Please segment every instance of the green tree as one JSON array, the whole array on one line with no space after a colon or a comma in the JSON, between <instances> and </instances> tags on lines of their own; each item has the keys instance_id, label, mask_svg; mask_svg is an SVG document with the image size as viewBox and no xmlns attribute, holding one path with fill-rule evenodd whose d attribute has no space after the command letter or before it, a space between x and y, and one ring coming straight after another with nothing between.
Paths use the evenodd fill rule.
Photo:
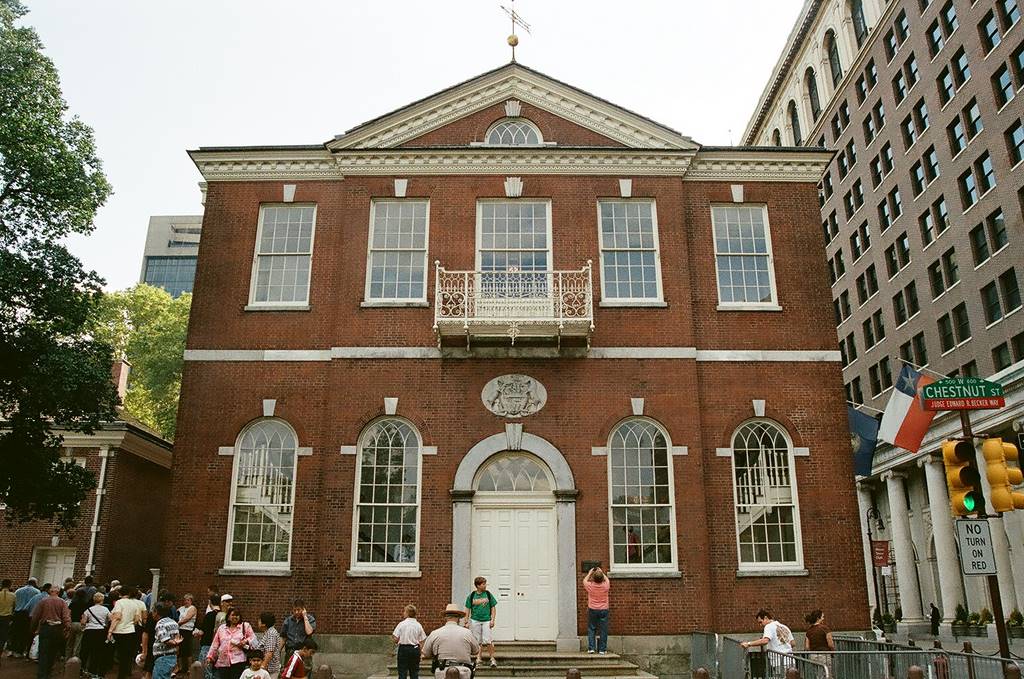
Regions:
<instances>
[{"instance_id":1,"label":"green tree","mask_svg":"<svg viewBox=\"0 0 1024 679\"><path fill-rule=\"evenodd\" d=\"M132 415L161 433L165 438L173 439L174 435L191 295L187 294L174 298L163 289L144 284L140 284L130 289L105 295L101 300L94 319L93 336L113 347L116 355L123 357L132 365L128 389L123 406Z\"/></svg>"},{"instance_id":2,"label":"green tree","mask_svg":"<svg viewBox=\"0 0 1024 679\"><path fill-rule=\"evenodd\" d=\"M83 499L95 483L90 472L60 460L61 439L52 428L90 433L113 415L118 396L110 380L111 347L87 335L87 325L100 297L102 280L88 270L60 243L68 234L92 232L95 213L111 192L97 156L91 128L69 114L53 62L43 54L41 42L33 29L16 24L26 11L18 0L0 0L0 420L0 495L7 506L5 517L16 520L55 519L65 528L75 522Z\"/></svg>"}]
</instances>

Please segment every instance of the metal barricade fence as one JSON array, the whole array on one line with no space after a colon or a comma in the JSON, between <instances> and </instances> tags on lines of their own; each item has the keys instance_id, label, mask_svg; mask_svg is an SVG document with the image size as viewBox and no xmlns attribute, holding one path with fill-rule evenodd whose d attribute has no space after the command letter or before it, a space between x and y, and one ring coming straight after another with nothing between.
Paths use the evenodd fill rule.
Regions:
<instances>
[{"instance_id":1,"label":"metal barricade fence","mask_svg":"<svg viewBox=\"0 0 1024 679\"><path fill-rule=\"evenodd\" d=\"M826 663L802 655L782 653L768 650L765 652L766 660L764 679L785 679L787 670L791 668L797 669L801 679L830 679L831 675Z\"/></svg>"},{"instance_id":2,"label":"metal barricade fence","mask_svg":"<svg viewBox=\"0 0 1024 679\"><path fill-rule=\"evenodd\" d=\"M740 645L740 641L723 636L720 640L720 650L718 670L720 679L746 679L750 676L747 650Z\"/></svg>"},{"instance_id":3,"label":"metal barricade fence","mask_svg":"<svg viewBox=\"0 0 1024 679\"><path fill-rule=\"evenodd\" d=\"M702 632L694 632L691 636L691 671L704 667L707 671L710 679L718 679L718 635L714 633Z\"/></svg>"},{"instance_id":4,"label":"metal barricade fence","mask_svg":"<svg viewBox=\"0 0 1024 679\"><path fill-rule=\"evenodd\" d=\"M1021 666L1019 662L997 657L983 655L975 653L946 652L949 671L948 672L949 679L1005 679L1006 666L1015 664ZM941 677L937 679L945 679Z\"/></svg>"}]
</instances>

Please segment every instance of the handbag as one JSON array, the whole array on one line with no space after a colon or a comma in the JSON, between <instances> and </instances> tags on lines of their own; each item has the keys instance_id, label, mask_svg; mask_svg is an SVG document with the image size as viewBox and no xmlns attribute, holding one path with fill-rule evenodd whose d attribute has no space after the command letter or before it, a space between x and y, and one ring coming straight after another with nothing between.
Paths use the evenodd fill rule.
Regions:
<instances>
[{"instance_id":1,"label":"handbag","mask_svg":"<svg viewBox=\"0 0 1024 679\"><path fill-rule=\"evenodd\" d=\"M39 653L39 643L40 639L39 635L35 635L31 644L28 656L30 660L37 660Z\"/></svg>"}]
</instances>

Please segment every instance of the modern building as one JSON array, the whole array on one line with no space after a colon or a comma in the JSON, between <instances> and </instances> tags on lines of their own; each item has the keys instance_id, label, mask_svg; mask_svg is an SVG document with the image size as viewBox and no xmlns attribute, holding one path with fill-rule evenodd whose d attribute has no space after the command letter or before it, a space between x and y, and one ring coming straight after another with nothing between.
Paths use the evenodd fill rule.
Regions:
<instances>
[{"instance_id":1,"label":"modern building","mask_svg":"<svg viewBox=\"0 0 1024 679\"><path fill-rule=\"evenodd\" d=\"M980 376L1002 383L1006 391L1006 409L973 413L974 430L1014 440L1024 421L1024 316L1020 294L1024 276L1024 132L1020 91L1024 83L1024 32L1018 0L807 0L745 132L744 144L824 146L837 152L820 183L821 220L848 401L883 411L904 361L934 374ZM961 602L974 612L990 605L982 578L961 578L942 465L936 454L942 440L961 432L954 412L938 415L919 455L885 446L877 450L872 477L859 480L861 521L865 526L865 561L871 573L867 512L880 509L884 528L871 519L873 538L890 541L892 561L875 569L879 585L870 595L892 614L898 606L906 623L919 622L934 601L949 622ZM992 521L999 543L1000 582L1004 610L1024 609L1024 571L1009 566L1024 559L1023 520L1013 514Z\"/></svg>"},{"instance_id":2,"label":"modern building","mask_svg":"<svg viewBox=\"0 0 1024 679\"><path fill-rule=\"evenodd\" d=\"M611 570L616 602L611 627L621 651L642 648L645 659L678 652L695 629L754 630L756 609L768 605L793 622L826 600L845 627L864 629L868 622L855 489L827 481L851 476L840 366L818 226L817 182L832 154L820 150L706 147L655 121L513 62L350 129L326 143L289 147L212 147L190 152L208 188L181 390L172 496L202 498L179 506L166 525L176 558L164 563L164 582L175 591L200 591L213 582L248 608L286 611L295 595L319 616L319 637L373 635L385 642L404 603L416 602L430 626L449 601L464 602L475 575L484 575L499 602L497 639L545 642L562 651L578 650L587 614L580 573L596 562ZM686 661L676 658L654 672L679 674Z\"/></svg>"},{"instance_id":3,"label":"modern building","mask_svg":"<svg viewBox=\"0 0 1024 679\"><path fill-rule=\"evenodd\" d=\"M151 216L148 226L140 282L163 288L175 297L192 290L202 228L203 215L188 215L186 216Z\"/></svg>"},{"instance_id":4,"label":"modern building","mask_svg":"<svg viewBox=\"0 0 1024 679\"><path fill-rule=\"evenodd\" d=\"M62 530L53 522L5 523L0 535L0 574L19 583L34 575L41 586L46 582L62 583L67 576L79 580L90 573L100 581L118 579L125 583L144 584L152 582L150 569L160 567L163 525L153 517L162 517L170 504L171 444L154 431L122 410L116 420L104 423L92 434L57 430L63 438L62 457L91 471L97 480L97 487L88 494L81 508L78 524L70 530ZM127 386L128 364L120 360L114 365L113 377L123 398ZM4 512L0 506L0 521Z\"/></svg>"}]
</instances>

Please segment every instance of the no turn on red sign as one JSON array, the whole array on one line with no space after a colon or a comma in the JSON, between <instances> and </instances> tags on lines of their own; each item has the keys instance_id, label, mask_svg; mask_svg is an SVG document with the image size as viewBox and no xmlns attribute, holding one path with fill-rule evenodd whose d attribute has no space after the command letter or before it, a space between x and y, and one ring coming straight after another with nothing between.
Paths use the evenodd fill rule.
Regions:
<instances>
[{"instance_id":1,"label":"no turn on red sign","mask_svg":"<svg viewBox=\"0 0 1024 679\"><path fill-rule=\"evenodd\" d=\"M986 519L957 519L956 526L963 575L993 575L997 573L990 526Z\"/></svg>"}]
</instances>

